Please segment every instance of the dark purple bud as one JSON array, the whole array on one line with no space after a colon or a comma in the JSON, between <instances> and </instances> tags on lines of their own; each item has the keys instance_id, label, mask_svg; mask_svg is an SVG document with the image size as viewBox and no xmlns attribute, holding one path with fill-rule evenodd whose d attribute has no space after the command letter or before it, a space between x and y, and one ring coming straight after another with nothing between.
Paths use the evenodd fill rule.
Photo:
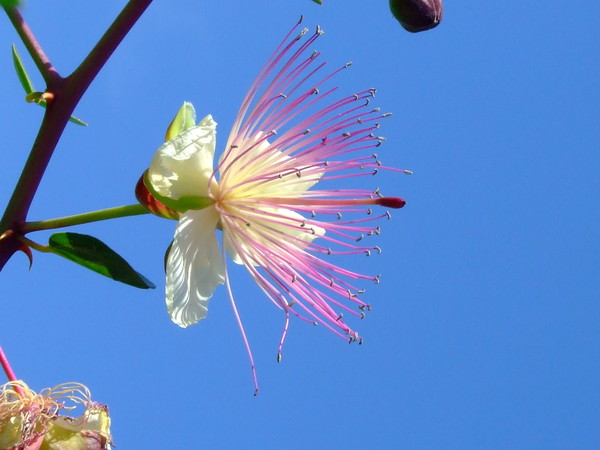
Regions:
<instances>
[{"instance_id":1,"label":"dark purple bud","mask_svg":"<svg viewBox=\"0 0 600 450\"><path fill-rule=\"evenodd\" d=\"M389 0L390 8L393 15L407 31L414 33L431 29L437 26L442 21L443 5L442 0Z\"/></svg>"}]
</instances>

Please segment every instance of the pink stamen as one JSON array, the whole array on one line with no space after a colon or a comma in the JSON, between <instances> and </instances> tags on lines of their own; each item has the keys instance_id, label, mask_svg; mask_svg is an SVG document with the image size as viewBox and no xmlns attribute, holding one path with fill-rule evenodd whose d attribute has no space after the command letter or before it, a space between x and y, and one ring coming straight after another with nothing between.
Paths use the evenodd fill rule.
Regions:
<instances>
[{"instance_id":1,"label":"pink stamen","mask_svg":"<svg viewBox=\"0 0 600 450\"><path fill-rule=\"evenodd\" d=\"M259 390L257 376L255 366L251 349L244 329L242 321L236 306L231 287L227 270L226 269L225 276L225 282L231 304L244 342L249 359L255 388L254 396L258 395ZM226 251L223 245L222 252L224 259L226 256Z\"/></svg>"},{"instance_id":2,"label":"pink stamen","mask_svg":"<svg viewBox=\"0 0 600 450\"><path fill-rule=\"evenodd\" d=\"M285 318L286 316L285 322L284 329L279 343L277 355L277 362L281 362L283 344L286 336L289 325L289 320L290 316L288 311L286 309L285 314Z\"/></svg>"},{"instance_id":3,"label":"pink stamen","mask_svg":"<svg viewBox=\"0 0 600 450\"><path fill-rule=\"evenodd\" d=\"M344 206L367 205L379 205L394 208L402 208L406 203L403 199L395 197L385 197L373 199L332 199L300 198L287 197L273 198L265 197L260 200L273 204L277 204L283 206L294 206L298 205L305 206Z\"/></svg>"},{"instance_id":4,"label":"pink stamen","mask_svg":"<svg viewBox=\"0 0 600 450\"><path fill-rule=\"evenodd\" d=\"M327 63L319 61L319 52L306 53L323 31L318 28L300 44L304 31L295 36L301 20L289 32L268 60L249 90L236 117L223 154L209 181L209 186L216 180L219 188L214 192L214 207L220 216L222 229L242 263L270 301L285 313L285 323L277 351L277 360L280 361L291 314L309 323L319 323L349 342L363 341L344 321L340 310L362 318L370 306L358 297L365 290L358 286L368 280L378 284L380 278L350 271L327 261L328 255L381 253L381 249L375 245L361 246L363 238L380 234L380 229L369 222L391 217L388 212L374 214L370 207L401 208L407 203L399 197L384 197L379 192L356 189L312 189L313 185L352 177L371 176L382 170L408 172L382 165L373 149L380 146L385 139L378 135L379 121L390 115L370 106L376 90L368 89L336 99L338 88L325 86L327 82L350 65L327 70ZM225 283L250 362L256 393L258 385L252 353L232 293L229 277L226 272Z\"/></svg>"}]
</instances>

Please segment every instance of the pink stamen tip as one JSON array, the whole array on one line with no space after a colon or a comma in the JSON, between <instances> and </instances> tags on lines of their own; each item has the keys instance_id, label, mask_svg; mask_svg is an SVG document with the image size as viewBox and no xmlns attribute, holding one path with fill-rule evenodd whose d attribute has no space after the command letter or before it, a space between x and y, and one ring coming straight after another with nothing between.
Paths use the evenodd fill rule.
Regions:
<instances>
[{"instance_id":1,"label":"pink stamen tip","mask_svg":"<svg viewBox=\"0 0 600 450\"><path fill-rule=\"evenodd\" d=\"M383 206L396 209L404 207L406 203L403 199L396 197L383 197L376 200L376 204Z\"/></svg>"}]
</instances>

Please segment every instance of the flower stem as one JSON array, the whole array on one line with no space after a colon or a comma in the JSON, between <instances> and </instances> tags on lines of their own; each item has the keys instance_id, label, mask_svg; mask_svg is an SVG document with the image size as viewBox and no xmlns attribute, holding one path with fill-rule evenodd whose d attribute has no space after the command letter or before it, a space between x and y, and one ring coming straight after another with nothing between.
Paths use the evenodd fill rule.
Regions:
<instances>
[{"instance_id":1,"label":"flower stem","mask_svg":"<svg viewBox=\"0 0 600 450\"><path fill-rule=\"evenodd\" d=\"M1 346L0 347L0 363L9 381L16 382L17 379L7 359ZM12 386L19 396L24 397L24 393L19 386Z\"/></svg>"},{"instance_id":2,"label":"flower stem","mask_svg":"<svg viewBox=\"0 0 600 450\"><path fill-rule=\"evenodd\" d=\"M105 209L81 214L46 220L33 222L26 222L20 229L23 233L67 227L77 225L93 222L123 217L147 214L150 212L140 204L133 204Z\"/></svg>"}]
</instances>

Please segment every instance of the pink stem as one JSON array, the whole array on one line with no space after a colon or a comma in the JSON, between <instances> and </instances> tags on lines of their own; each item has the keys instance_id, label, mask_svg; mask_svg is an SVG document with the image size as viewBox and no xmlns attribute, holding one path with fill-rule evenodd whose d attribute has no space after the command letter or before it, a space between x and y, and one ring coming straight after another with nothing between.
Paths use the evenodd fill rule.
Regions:
<instances>
[{"instance_id":1,"label":"pink stem","mask_svg":"<svg viewBox=\"0 0 600 450\"><path fill-rule=\"evenodd\" d=\"M16 382L17 380L16 376L11 367L1 346L0 347L0 362L9 381ZM13 388L17 393L20 397L24 397L24 394L22 390L19 386L13 386Z\"/></svg>"}]
</instances>

